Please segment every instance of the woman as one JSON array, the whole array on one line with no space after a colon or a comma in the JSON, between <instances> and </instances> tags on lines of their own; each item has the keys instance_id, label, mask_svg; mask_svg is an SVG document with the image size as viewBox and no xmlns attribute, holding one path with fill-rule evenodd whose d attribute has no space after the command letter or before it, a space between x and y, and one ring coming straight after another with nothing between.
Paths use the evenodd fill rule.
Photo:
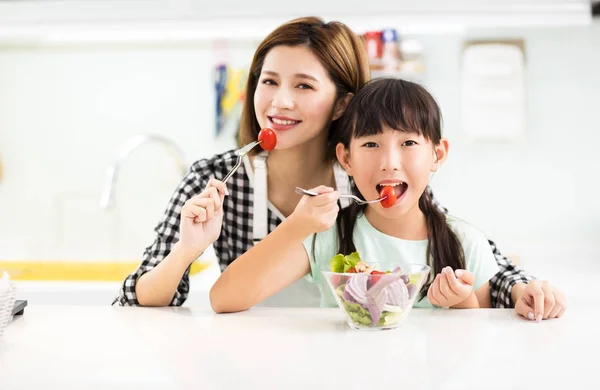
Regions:
<instances>
[{"instance_id":1,"label":"woman","mask_svg":"<svg viewBox=\"0 0 600 390\"><path fill-rule=\"evenodd\" d=\"M370 72L362 43L352 31L339 22L325 23L317 18L301 18L283 24L266 37L257 48L250 68L240 129L240 144L244 145L255 140L261 128L270 127L278 134L277 148L267 154L255 149L230 179L227 190L210 179L222 179L238 160L234 150L194 162L189 173L172 196L164 216L156 228L156 240L145 251L142 263L124 282L115 302L121 305L162 306L183 304L189 292L189 266L212 242L222 270L277 227L295 208L301 197L294 192L295 187L311 188L324 184L344 192L350 191L348 177L332 155L327 155L329 129L335 126L352 96L368 81ZM549 286L528 283L532 279L498 252L494 244L490 242L500 269L490 282L492 304L497 307L510 307L541 291L555 299L555 291ZM285 294L273 297L271 304L319 305L319 291L302 280L288 288ZM193 223L199 208L219 214L208 223ZM528 310L524 309L519 313L527 316Z\"/></svg>"}]
</instances>

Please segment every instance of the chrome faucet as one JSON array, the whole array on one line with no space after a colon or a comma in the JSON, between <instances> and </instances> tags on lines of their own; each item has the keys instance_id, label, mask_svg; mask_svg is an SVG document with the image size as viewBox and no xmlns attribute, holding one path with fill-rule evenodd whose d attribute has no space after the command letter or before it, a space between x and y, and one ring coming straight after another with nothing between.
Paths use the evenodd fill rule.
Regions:
<instances>
[{"instance_id":1,"label":"chrome faucet","mask_svg":"<svg viewBox=\"0 0 600 390\"><path fill-rule=\"evenodd\" d=\"M163 136L154 134L141 134L133 137L129 139L119 148L116 161L107 168L107 183L104 189L100 203L101 207L106 210L114 208L114 196L117 177L120 169L125 159L136 149L146 143L158 143L164 146L169 153L173 156L178 167L182 174L182 177L186 175L188 167L185 161L185 156L181 148L173 141Z\"/></svg>"}]
</instances>

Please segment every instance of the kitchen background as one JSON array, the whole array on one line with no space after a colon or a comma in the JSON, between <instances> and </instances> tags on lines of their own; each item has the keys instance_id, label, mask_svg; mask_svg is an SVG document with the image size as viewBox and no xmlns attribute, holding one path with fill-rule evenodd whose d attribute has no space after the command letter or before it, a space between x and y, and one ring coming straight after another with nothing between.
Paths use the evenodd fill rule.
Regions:
<instances>
[{"instance_id":1,"label":"kitchen background","mask_svg":"<svg viewBox=\"0 0 600 390\"><path fill-rule=\"evenodd\" d=\"M49 34L28 35L0 24L0 269L8 269L18 281L20 298L39 303L79 303L110 304L121 279L139 260L143 251L153 240L153 230L182 174L177 161L182 158L187 168L193 161L236 146L230 126L217 137L216 124L215 66L224 61L231 70L247 68L260 37L231 36L226 39L186 36L164 39L159 36L131 37ZM395 27L407 53L415 47L424 68L397 74L422 81L440 102L444 117L444 130L452 145L449 159L431 182L437 198L454 213L482 229L508 255L513 255L525 269L539 278L547 278L572 296L583 297L592 292L592 280L600 274L600 208L596 153L600 140L599 111L600 76L600 18L578 25L503 26L405 31L398 26L381 23L379 29ZM473 40L516 40L523 51L523 102L518 101L520 83L516 79L515 99L503 108L516 115L514 127L502 129L492 107L480 106L463 95L470 86L465 47ZM127 148L132 138L141 134L162 136L176 144L175 150L160 142L149 142L135 149L120 165L114 188L114 207L103 208L100 201L107 187L107 170ZM202 301L218 273L212 252L199 259L192 281L191 305ZM489 126L466 126L472 112L489 112ZM498 70L497 78L507 77L507 85L515 80Z\"/></svg>"}]
</instances>

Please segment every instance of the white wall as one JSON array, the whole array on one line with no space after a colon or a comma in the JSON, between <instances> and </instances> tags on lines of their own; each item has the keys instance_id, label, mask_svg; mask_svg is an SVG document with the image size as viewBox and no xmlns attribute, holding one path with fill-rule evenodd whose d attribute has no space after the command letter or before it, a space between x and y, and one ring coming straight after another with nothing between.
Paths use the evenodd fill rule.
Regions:
<instances>
[{"instance_id":1,"label":"white wall","mask_svg":"<svg viewBox=\"0 0 600 390\"><path fill-rule=\"evenodd\" d=\"M174 140L185 152L189 162L215 153L213 76L211 72L215 60L211 45L199 44L194 46L19 48L0 49L0 154L4 168L4 178L0 185L0 259L131 259L139 257L144 247L152 242L153 229L181 177L171 157L158 145L150 144L135 151L125 163L117 183L115 211L106 212L99 207L100 196L106 181L106 169L115 158L119 146L130 137L143 133L162 134ZM238 57L251 60L252 45L232 51L233 63Z\"/></svg>"},{"instance_id":2,"label":"white wall","mask_svg":"<svg viewBox=\"0 0 600 390\"><path fill-rule=\"evenodd\" d=\"M228 146L214 142L214 101L212 68L216 59L211 45L199 43L176 46L0 47L0 158L4 166L4 178L0 183L0 259L72 259L86 261L97 259L136 259L153 239L153 229L180 177L168 156L157 146L142 147L126 162L117 186L117 208L109 214L99 208L100 194L105 181L105 170L123 141L138 133L166 134L183 148L189 161L208 156ZM432 182L437 195L451 211L483 229L507 253L518 254L528 270L542 274L560 264L572 262L599 271L593 260L599 256L600 204L597 200L595 149L600 139L597 109L600 86L600 23L593 27L472 33L467 36L423 36L427 59L426 83L442 104L446 135L453 142L449 160ZM460 50L464 38L497 36L525 38L527 62L528 141L526 145L468 144L460 132ZM247 65L251 58L254 43L232 45L230 55L238 65Z\"/></svg>"},{"instance_id":3,"label":"white wall","mask_svg":"<svg viewBox=\"0 0 600 390\"><path fill-rule=\"evenodd\" d=\"M428 60L428 84L440 102L444 114L446 135L452 142L450 158L434 180L435 193L450 210L483 229L507 253L519 254L523 264L537 273L554 264L585 264L586 268L600 270L596 260L600 255L600 216L599 187L593 182L599 165L594 152L600 140L600 121L598 115L598 94L600 90L600 22L591 27L516 31L509 34L498 32L486 32L472 35L487 37L522 37L526 40L527 141L525 145L490 143L469 144L460 129L460 78L459 59L462 41L459 37L427 38Z\"/></svg>"}]
</instances>

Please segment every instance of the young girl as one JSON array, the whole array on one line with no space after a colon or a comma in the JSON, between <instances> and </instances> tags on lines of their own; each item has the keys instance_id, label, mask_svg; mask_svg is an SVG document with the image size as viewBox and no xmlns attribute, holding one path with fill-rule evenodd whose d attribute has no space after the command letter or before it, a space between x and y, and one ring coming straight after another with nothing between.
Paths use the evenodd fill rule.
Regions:
<instances>
[{"instance_id":1,"label":"young girl","mask_svg":"<svg viewBox=\"0 0 600 390\"><path fill-rule=\"evenodd\" d=\"M335 227L322 234L318 234L314 243L308 240L305 244L310 260L312 278L320 280L320 271L336 253L348 254L357 251L368 259L400 259L406 262L428 264L431 268L430 278L433 284L426 284L427 297L416 302L415 307L428 307L432 305L457 308L490 307L489 280L497 273L498 268L488 241L482 233L464 221L444 214L433 204L427 189L430 178L447 158L449 142L441 136L441 112L433 97L422 87L410 82L394 79L380 79L366 86L354 99L335 139L338 160L353 179L353 192L362 199L377 199L384 186L393 186L396 198L393 207L385 208L379 203L361 206L354 203L340 213Z\"/></svg>"},{"instance_id":2,"label":"young girl","mask_svg":"<svg viewBox=\"0 0 600 390\"><path fill-rule=\"evenodd\" d=\"M436 306L459 308L490 307L489 280L499 271L488 241L482 233L465 222L443 214L432 202L427 187L431 176L447 158L448 141L441 137L441 115L437 103L424 88L414 83L397 79L380 79L368 84L352 99L337 130L332 135L338 160L352 179L353 194L367 200L377 199L384 186L393 186L395 197L392 207L384 208L380 202L362 206L353 203L338 214L338 193L327 187L314 188L322 195L311 198L305 197L291 216L284 223L290 224L286 235L278 235L276 231L248 252L248 256L264 256L263 289L257 291L243 290L243 286L221 286L218 281L211 292L211 302L216 312L240 310L240 297L246 295L246 302L260 299L306 275L320 286L323 306L335 306L334 296L322 281L321 270L329 268L330 259L338 253L349 254L356 251L366 259L398 259L403 262L429 264L431 281L424 288L427 292L414 306L421 307Z\"/></svg>"}]
</instances>

